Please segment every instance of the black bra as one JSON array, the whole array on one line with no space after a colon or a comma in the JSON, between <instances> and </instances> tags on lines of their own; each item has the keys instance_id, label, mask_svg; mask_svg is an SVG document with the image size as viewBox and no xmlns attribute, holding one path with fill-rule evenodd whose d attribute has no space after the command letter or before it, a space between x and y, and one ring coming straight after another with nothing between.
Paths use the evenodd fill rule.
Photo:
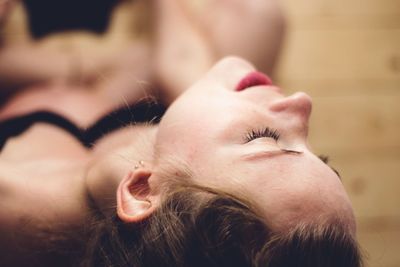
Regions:
<instances>
[{"instance_id":1,"label":"black bra","mask_svg":"<svg viewBox=\"0 0 400 267\"><path fill-rule=\"evenodd\" d=\"M40 38L52 33L75 30L86 30L101 34L105 32L108 26L111 15L114 8L119 2L119 0L83 0L43 0L39 1L33 0L24 0L23 2L27 11L29 25L31 33L34 38Z\"/></svg>"},{"instance_id":2,"label":"black bra","mask_svg":"<svg viewBox=\"0 0 400 267\"><path fill-rule=\"evenodd\" d=\"M144 122L153 124L159 122L166 109L160 104L152 103L147 101L143 101L132 106L119 109L103 117L90 127L86 129L81 128L77 126L69 120L58 114L47 111L39 111L11 118L4 121L0 122L0 150L1 150L8 138L19 135L29 128L29 127L38 122L42 122L55 125L65 130L75 137L86 147L90 148L95 144L98 139L111 132L126 126L136 123L142 123Z\"/></svg>"}]
</instances>

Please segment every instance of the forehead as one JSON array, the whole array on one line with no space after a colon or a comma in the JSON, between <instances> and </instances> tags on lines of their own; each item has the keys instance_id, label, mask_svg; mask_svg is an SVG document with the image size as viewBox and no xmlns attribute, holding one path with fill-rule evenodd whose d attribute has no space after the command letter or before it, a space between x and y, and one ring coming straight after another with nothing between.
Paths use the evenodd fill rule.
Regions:
<instances>
[{"instance_id":1,"label":"forehead","mask_svg":"<svg viewBox=\"0 0 400 267\"><path fill-rule=\"evenodd\" d=\"M282 155L274 158L246 161L235 156L235 152L229 151L214 153L203 163L210 168L199 168L194 171L196 179L202 184L217 186L234 194L244 195L258 205L264 212L266 218L277 218L284 219L311 214L323 213L338 210L351 210L347 196L340 181L333 171L317 158L309 153L300 157L293 155Z\"/></svg>"}]
</instances>

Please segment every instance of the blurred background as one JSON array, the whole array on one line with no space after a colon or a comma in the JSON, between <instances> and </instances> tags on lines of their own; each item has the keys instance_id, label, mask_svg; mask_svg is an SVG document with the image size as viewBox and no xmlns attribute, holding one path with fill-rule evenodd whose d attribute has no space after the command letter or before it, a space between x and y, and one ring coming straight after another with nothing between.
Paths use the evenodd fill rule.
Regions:
<instances>
[{"instance_id":1,"label":"blurred background","mask_svg":"<svg viewBox=\"0 0 400 267\"><path fill-rule=\"evenodd\" d=\"M339 170L354 206L358 222L358 236L367 258L367 267L400 267L400 69L400 0L303 0L282 0L288 20L288 32L286 42L276 75L280 85L290 93L298 90L308 92L313 98L314 102L310 142L317 153L329 155L333 166Z\"/></svg>"},{"instance_id":2,"label":"blurred background","mask_svg":"<svg viewBox=\"0 0 400 267\"><path fill-rule=\"evenodd\" d=\"M358 236L366 257L366 267L400 267L400 0L281 0L288 20L288 28L284 46L275 74L275 81L288 93L303 91L311 95L314 101L314 110L311 121L310 142L317 154L329 155L333 166L339 170L354 206L358 222ZM43 46L56 47L62 46L68 52L68 46L79 42L78 53L111 54L122 49L130 35L141 35L140 27L130 28L126 22L135 19L139 21L146 18L132 17L132 9L117 8L116 15L111 18L111 34L104 34L103 46L97 45L98 36L85 34L84 38L70 38L67 46L64 39L51 39L45 42ZM23 43L28 31L24 17L15 12L10 18L10 27L5 27L2 34L6 35L10 43Z\"/></svg>"}]
</instances>

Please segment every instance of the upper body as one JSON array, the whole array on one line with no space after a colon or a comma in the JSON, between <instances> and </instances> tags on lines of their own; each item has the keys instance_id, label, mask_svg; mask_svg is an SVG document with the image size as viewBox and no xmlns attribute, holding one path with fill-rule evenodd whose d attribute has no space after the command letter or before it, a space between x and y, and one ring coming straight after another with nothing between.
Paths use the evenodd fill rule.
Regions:
<instances>
[{"instance_id":1,"label":"upper body","mask_svg":"<svg viewBox=\"0 0 400 267\"><path fill-rule=\"evenodd\" d=\"M207 23L218 20L219 14L208 14L205 9L198 9L193 17L197 24L187 23L188 15L179 4L188 7L187 2L173 2L170 6L158 0L155 5L158 18L154 31L155 41L151 46L143 46L140 41L131 43L120 54L118 63L123 65L104 73L104 82L93 89L86 82L70 83L63 73L61 78L53 73L53 63L62 62L59 51L51 62L44 62L43 69L36 66L18 73L16 77L28 77L26 84L29 88L9 99L0 109L0 120L40 110L52 111L65 117L81 128L87 127L112 110L127 104L133 104L145 96L154 93L166 104L172 102L186 87L203 74L221 56L232 53L239 54L259 63L266 71L274 65L282 35L282 24L280 12L273 1L259 1L257 6L239 4L226 6L225 21L237 24L235 31L227 31L229 24L217 29ZM112 133L97 141L94 148L88 149L67 132L60 128L46 123L36 123L21 135L8 140L0 154L1 235L0 244L4 266L44 265L67 264L72 257L52 250L51 235L55 233L69 233L76 230L76 236L91 215L93 202L105 210L112 211L116 203L115 192L120 182L138 161L152 163L158 127L147 125L133 125ZM250 22L255 23L266 20L273 20L276 26L266 29L262 42L250 42L236 46L239 42L225 43L217 38L221 32L228 32L229 38L240 40L242 36L247 34L250 40L258 40L258 33L250 31L237 22L237 10L243 10L244 6L248 12ZM35 72L31 81L32 70L44 70L45 75L38 80ZM75 244L72 239L66 242L69 252ZM35 59L39 54L32 53L31 48L24 50ZM13 55L7 49L2 50L3 56ZM255 57L251 51L262 51L260 57ZM42 43L45 48L47 43L52 46L50 37ZM210 4L224 8L211 0ZM206 13L211 17L203 22ZM54 46L57 51L58 42L54 41ZM154 92L156 86L163 89Z\"/></svg>"},{"instance_id":2,"label":"upper body","mask_svg":"<svg viewBox=\"0 0 400 267\"><path fill-rule=\"evenodd\" d=\"M128 128L99 140L93 151L78 149L61 154L62 149L55 149L49 137L45 142L52 146L51 156L57 155L60 160L49 160L47 156L39 154L45 151L31 146L27 155L36 153L35 158L44 160L46 170L32 172L40 176L17 177L23 182L8 183L14 186L13 190L5 188L6 192L15 194L7 203L5 210L17 216L4 216L4 225L14 224L9 233L15 239L15 221L19 224L17 236L27 229L48 239L55 233L72 231L83 235L86 229L80 225L88 225L92 216L116 217L125 224L145 226L145 222L161 209L168 193L177 184L191 183L198 187L217 191L246 200L256 213L258 219L273 233L280 234L304 227L329 224L334 230L334 247L315 246L309 247L327 253L334 252L341 256L333 258L339 262L345 261L347 266L358 266L357 246L353 245L356 234L354 214L348 197L338 174L312 152L307 141L309 116L311 111L311 98L303 92L284 97L281 89L271 84L270 79L256 71L253 65L239 58L226 58L218 63L203 77L171 104L158 126L145 125ZM330 242L331 232L322 227L322 232L310 232L318 238L322 235L323 239L312 242ZM22 204L14 205L16 199L33 202L37 210ZM23 161L19 164L21 171L28 162L38 168L41 161ZM66 252L79 254L78 248L62 247ZM13 144L3 149L6 162L9 155ZM43 127L35 133L43 137ZM44 182L48 191L34 187L43 187ZM52 133L51 137L54 141L58 134ZM152 237L148 242L155 242L158 238ZM75 144L72 140L68 147L72 148ZM107 259L116 257L113 252ZM75 142L76 149L81 146ZM34 126L30 131L35 134ZM337 253L337 244L341 245ZM322 259L315 254L315 259ZM33 240L41 240L40 236Z\"/></svg>"}]
</instances>

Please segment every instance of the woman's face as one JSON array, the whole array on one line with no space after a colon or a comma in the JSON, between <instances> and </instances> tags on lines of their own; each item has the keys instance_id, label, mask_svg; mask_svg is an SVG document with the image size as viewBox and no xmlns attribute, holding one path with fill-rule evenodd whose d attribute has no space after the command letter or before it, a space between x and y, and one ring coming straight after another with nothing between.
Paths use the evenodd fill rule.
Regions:
<instances>
[{"instance_id":1,"label":"woman's face","mask_svg":"<svg viewBox=\"0 0 400 267\"><path fill-rule=\"evenodd\" d=\"M156 142L156 162L161 162L165 159L178 159L190 167L195 182L243 196L256 204L271 227L279 228L293 224L302 220L309 220L337 214L355 232L355 224L351 205L338 175L328 166L311 152L307 143L308 123L312 103L310 97L303 93L297 93L287 97L283 96L279 88L270 85L256 74L254 67L247 62L237 58L227 58L218 63L198 82L189 89L172 104L164 116L159 126ZM243 89L248 81L252 84L264 83L264 85L252 86ZM236 90L239 84L243 90Z\"/></svg>"}]
</instances>

